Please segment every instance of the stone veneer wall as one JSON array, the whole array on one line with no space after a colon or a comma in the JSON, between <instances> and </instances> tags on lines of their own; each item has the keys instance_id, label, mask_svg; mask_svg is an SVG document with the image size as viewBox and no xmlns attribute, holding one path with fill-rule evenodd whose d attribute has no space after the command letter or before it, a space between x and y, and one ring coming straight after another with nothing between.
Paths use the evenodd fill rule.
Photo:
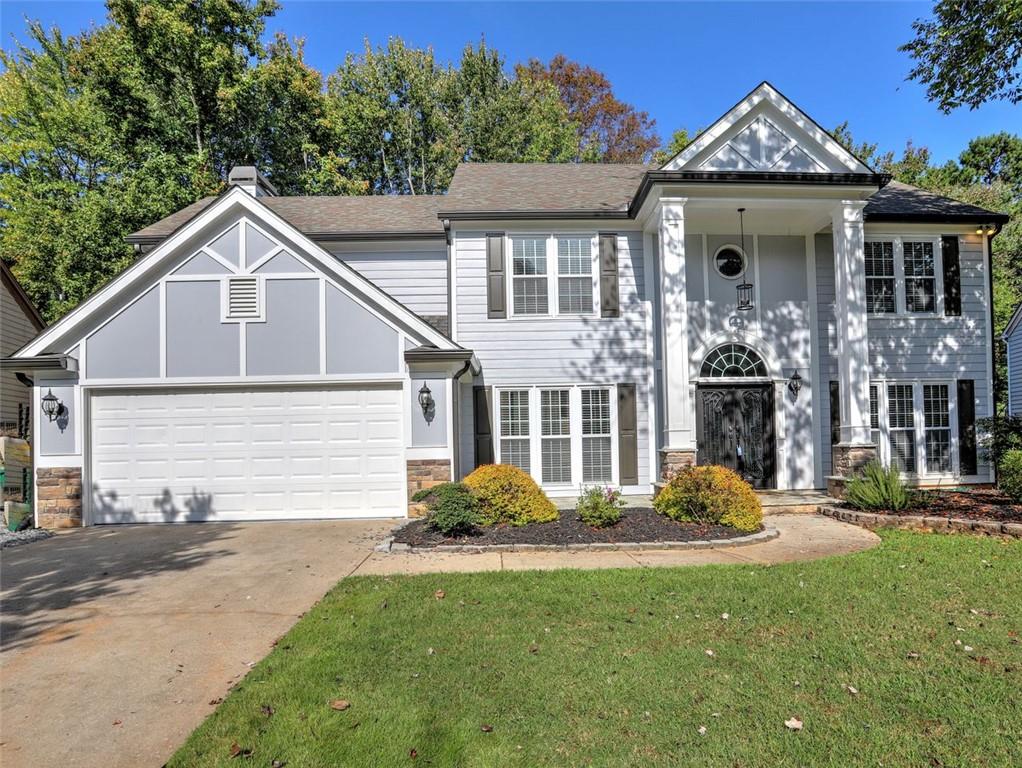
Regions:
<instances>
[{"instance_id":1,"label":"stone veneer wall","mask_svg":"<svg viewBox=\"0 0 1022 768\"><path fill-rule=\"evenodd\" d=\"M78 527L82 525L82 468L38 468L36 474L35 502L38 515L38 526L44 528L61 528Z\"/></svg>"},{"instance_id":2,"label":"stone veneer wall","mask_svg":"<svg viewBox=\"0 0 1022 768\"><path fill-rule=\"evenodd\" d=\"M660 477L661 481L666 481L681 468L695 466L697 462L696 450L661 450L661 466Z\"/></svg>"},{"instance_id":3,"label":"stone veneer wall","mask_svg":"<svg viewBox=\"0 0 1022 768\"><path fill-rule=\"evenodd\" d=\"M406 461L409 502L408 511L410 517L419 517L424 515L427 510L424 504L411 502L413 495L421 490L433 487L451 481L451 466L449 461L445 459L410 459Z\"/></svg>"},{"instance_id":4,"label":"stone veneer wall","mask_svg":"<svg viewBox=\"0 0 1022 768\"><path fill-rule=\"evenodd\" d=\"M832 461L833 475L827 478L827 493L836 498L843 498L845 485L849 479L860 473L864 466L876 458L876 447L872 444L838 444L832 445Z\"/></svg>"}]
</instances>

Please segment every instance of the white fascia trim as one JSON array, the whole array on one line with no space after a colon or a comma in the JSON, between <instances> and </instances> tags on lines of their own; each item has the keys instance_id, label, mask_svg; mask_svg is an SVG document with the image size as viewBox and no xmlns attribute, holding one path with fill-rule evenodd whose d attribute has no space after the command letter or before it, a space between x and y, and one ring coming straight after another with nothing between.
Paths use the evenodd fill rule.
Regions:
<instances>
[{"instance_id":1,"label":"white fascia trim","mask_svg":"<svg viewBox=\"0 0 1022 768\"><path fill-rule=\"evenodd\" d=\"M763 83L723 116L680 153L663 165L662 170L680 170L761 103L767 101L827 151L851 172L870 173L871 171L828 135L817 127L808 115L783 96L767 83Z\"/></svg>"},{"instance_id":2,"label":"white fascia trim","mask_svg":"<svg viewBox=\"0 0 1022 768\"><path fill-rule=\"evenodd\" d=\"M42 352L105 309L110 301L137 282L154 282L162 276L165 261L200 230L211 224L232 206L240 206L251 216L277 231L315 261L318 268L335 279L353 286L369 299L413 330L420 337L440 349L459 349L423 320L285 221L257 199L237 187L232 187L194 218L64 318L16 353L16 357L31 357Z\"/></svg>"},{"instance_id":3,"label":"white fascia trim","mask_svg":"<svg viewBox=\"0 0 1022 768\"><path fill-rule=\"evenodd\" d=\"M1018 326L1022 318L1022 302L1015 309L1003 333L1001 334L1001 338L1006 342Z\"/></svg>"}]
</instances>

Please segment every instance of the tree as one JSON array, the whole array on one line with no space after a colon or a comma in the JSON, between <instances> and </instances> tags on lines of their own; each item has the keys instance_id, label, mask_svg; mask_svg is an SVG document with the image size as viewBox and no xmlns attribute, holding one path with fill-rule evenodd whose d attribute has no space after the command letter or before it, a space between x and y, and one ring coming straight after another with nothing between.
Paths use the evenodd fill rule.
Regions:
<instances>
[{"instance_id":1,"label":"tree","mask_svg":"<svg viewBox=\"0 0 1022 768\"><path fill-rule=\"evenodd\" d=\"M659 149L653 153L652 162L658 166L662 166L685 149L702 131L700 130L691 135L686 128L679 128L673 132L670 140L666 146Z\"/></svg>"},{"instance_id":2,"label":"tree","mask_svg":"<svg viewBox=\"0 0 1022 768\"><path fill-rule=\"evenodd\" d=\"M971 175L971 180L986 185L991 185L997 181L1004 183L1011 191L1014 198L1022 198L1022 137L1004 132L973 139L960 157L961 168Z\"/></svg>"},{"instance_id":3,"label":"tree","mask_svg":"<svg viewBox=\"0 0 1022 768\"><path fill-rule=\"evenodd\" d=\"M614 94L611 84L605 75L594 68L568 60L565 56L558 54L546 65L536 59L530 59L527 64L515 67L518 79L527 78L540 83L549 83L555 87L570 117L577 125L579 151L574 160L636 163L648 160L660 141L655 129L655 121L649 115L618 99Z\"/></svg>"},{"instance_id":4,"label":"tree","mask_svg":"<svg viewBox=\"0 0 1022 768\"><path fill-rule=\"evenodd\" d=\"M1006 100L1014 104L1022 102L1022 71L1019 64L1022 53L1022 0L938 0L933 10L934 19L916 19L912 26L916 37L898 49L907 52L916 62L908 77L926 84L928 97L946 114L963 105L975 109L988 100Z\"/></svg>"}]
</instances>

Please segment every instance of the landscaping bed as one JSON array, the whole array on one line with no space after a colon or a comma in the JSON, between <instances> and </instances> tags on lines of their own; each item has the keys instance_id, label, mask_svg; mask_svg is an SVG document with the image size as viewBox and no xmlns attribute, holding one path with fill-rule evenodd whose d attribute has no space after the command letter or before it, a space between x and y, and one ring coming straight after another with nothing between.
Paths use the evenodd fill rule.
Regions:
<instances>
[{"instance_id":1,"label":"landscaping bed","mask_svg":"<svg viewBox=\"0 0 1022 768\"><path fill-rule=\"evenodd\" d=\"M728 526L678 522L645 508L623 509L621 520L612 526L597 529L587 526L571 511L566 511L555 521L518 527L503 525L481 527L468 535L448 537L429 527L427 520L415 520L401 528L394 536L394 543L420 548L457 545L483 546L492 545L551 545L682 542L739 538L749 534Z\"/></svg>"},{"instance_id":2,"label":"landscaping bed","mask_svg":"<svg viewBox=\"0 0 1022 768\"><path fill-rule=\"evenodd\" d=\"M878 514L901 516L919 516L942 517L973 520L991 520L1001 522L1022 522L1022 506L995 488L980 488L967 490L923 490L913 495L911 504L902 510L874 510Z\"/></svg>"}]
</instances>

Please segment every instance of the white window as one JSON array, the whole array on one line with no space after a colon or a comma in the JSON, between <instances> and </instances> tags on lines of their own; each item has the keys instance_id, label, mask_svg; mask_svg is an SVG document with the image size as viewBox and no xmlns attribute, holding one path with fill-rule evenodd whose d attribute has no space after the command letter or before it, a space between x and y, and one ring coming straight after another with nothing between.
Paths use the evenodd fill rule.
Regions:
<instances>
[{"instance_id":1,"label":"white window","mask_svg":"<svg viewBox=\"0 0 1022 768\"><path fill-rule=\"evenodd\" d=\"M891 313L896 312L896 283L894 257L894 243L890 241L866 241L864 250L865 256L866 290L867 312L872 314Z\"/></svg>"},{"instance_id":2,"label":"white window","mask_svg":"<svg viewBox=\"0 0 1022 768\"><path fill-rule=\"evenodd\" d=\"M608 483L612 481L612 449L610 391L606 389L583 389L581 393L582 417L582 467L584 483Z\"/></svg>"},{"instance_id":3,"label":"white window","mask_svg":"<svg viewBox=\"0 0 1022 768\"><path fill-rule=\"evenodd\" d=\"M909 237L893 236L874 236L867 239L864 246L867 312L872 315L901 314L905 315L940 314L943 310L943 280L940 265L941 238L921 236Z\"/></svg>"},{"instance_id":4,"label":"white window","mask_svg":"<svg viewBox=\"0 0 1022 768\"><path fill-rule=\"evenodd\" d=\"M591 237L563 237L557 237L558 293L558 314L590 314L594 312L593 250Z\"/></svg>"},{"instance_id":5,"label":"white window","mask_svg":"<svg viewBox=\"0 0 1022 768\"><path fill-rule=\"evenodd\" d=\"M910 474L916 472L914 403L913 401L913 385L893 384L887 386L888 402L888 419L890 454L890 463L902 472Z\"/></svg>"},{"instance_id":6,"label":"white window","mask_svg":"<svg viewBox=\"0 0 1022 768\"><path fill-rule=\"evenodd\" d=\"M923 386L924 444L927 473L934 474L948 473L952 471L949 389L947 384L927 384Z\"/></svg>"},{"instance_id":7,"label":"white window","mask_svg":"<svg viewBox=\"0 0 1022 768\"><path fill-rule=\"evenodd\" d=\"M881 449L881 442L879 390L878 386L871 384L869 388L870 396L869 410L870 418L871 440L877 448L878 453Z\"/></svg>"},{"instance_id":8,"label":"white window","mask_svg":"<svg viewBox=\"0 0 1022 768\"><path fill-rule=\"evenodd\" d=\"M544 315L548 313L548 279L547 274L546 237L511 237L512 263L512 296L513 313L517 315Z\"/></svg>"},{"instance_id":9,"label":"white window","mask_svg":"<svg viewBox=\"0 0 1022 768\"><path fill-rule=\"evenodd\" d=\"M530 472L531 460L529 401L530 390L504 390L499 393L499 415L501 463L512 464L526 472Z\"/></svg>"},{"instance_id":10,"label":"white window","mask_svg":"<svg viewBox=\"0 0 1022 768\"><path fill-rule=\"evenodd\" d=\"M571 427L569 390L541 390L541 475L543 484L568 484L572 483L571 472Z\"/></svg>"}]
</instances>

